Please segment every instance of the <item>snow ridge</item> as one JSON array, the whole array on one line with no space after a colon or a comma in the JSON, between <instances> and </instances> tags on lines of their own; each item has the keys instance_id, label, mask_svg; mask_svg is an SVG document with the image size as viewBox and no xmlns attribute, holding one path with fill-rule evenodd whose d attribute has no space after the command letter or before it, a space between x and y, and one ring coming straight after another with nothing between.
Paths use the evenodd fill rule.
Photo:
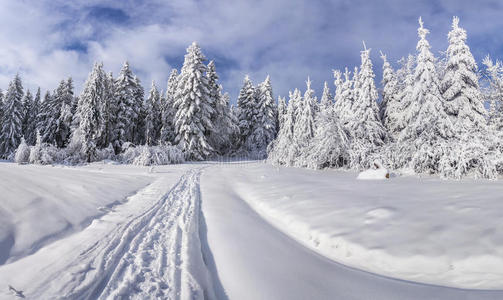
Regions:
<instances>
[{"instance_id":1,"label":"snow ridge","mask_svg":"<svg viewBox=\"0 0 503 300\"><path fill-rule=\"evenodd\" d=\"M74 299L107 299L112 298L145 299L153 297L167 299L194 299L215 298L209 273L204 263L199 236L200 197L199 180L201 169L193 169L183 175L170 191L144 213L119 226L102 240L82 251L76 263L65 271L66 275L55 276L71 276L65 280L58 278L57 282L67 282L50 293L59 297ZM158 195L156 188L163 180L158 180L134 196L143 198ZM44 290L39 290L34 294L45 295ZM56 278L47 278L51 281Z\"/></svg>"}]
</instances>

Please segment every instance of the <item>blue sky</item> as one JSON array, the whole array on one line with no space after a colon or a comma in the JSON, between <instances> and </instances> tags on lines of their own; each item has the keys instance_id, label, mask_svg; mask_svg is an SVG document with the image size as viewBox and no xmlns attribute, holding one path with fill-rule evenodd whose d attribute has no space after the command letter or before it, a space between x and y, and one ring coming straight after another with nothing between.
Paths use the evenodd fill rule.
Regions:
<instances>
[{"instance_id":1,"label":"blue sky","mask_svg":"<svg viewBox=\"0 0 503 300\"><path fill-rule=\"evenodd\" d=\"M123 62L127 59L148 90L152 79L163 89L172 68L180 68L186 48L193 40L198 41L207 57L215 60L222 84L234 103L245 74L249 74L255 83L262 81L270 73L275 95L287 95L288 91L297 87L304 89L307 76L311 77L318 95L325 79L333 89L332 70L359 65L359 52L362 48L362 40L370 48L378 83L381 79L382 62L378 51L383 51L393 63L415 50L417 39L417 20L420 15L431 32L428 38L436 56L447 48L447 36L453 15L460 16L460 25L468 31L468 42L480 66L482 58L489 53L494 58L502 58L503 40L503 5L501 1L459 1L337 0L277 0L235 1L186 0L120 1L0 0L0 86L4 91L16 71L20 73L27 87L53 90L61 79L71 76L75 79L77 92L80 91L94 61L103 61L107 70L117 74Z\"/></svg>"}]
</instances>

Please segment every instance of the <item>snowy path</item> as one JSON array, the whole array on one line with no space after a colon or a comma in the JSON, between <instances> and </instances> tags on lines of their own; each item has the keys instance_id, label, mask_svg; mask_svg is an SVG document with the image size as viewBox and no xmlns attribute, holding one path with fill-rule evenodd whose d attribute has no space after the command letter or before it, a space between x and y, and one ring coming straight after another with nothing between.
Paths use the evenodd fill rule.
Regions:
<instances>
[{"instance_id":1,"label":"snowy path","mask_svg":"<svg viewBox=\"0 0 503 300\"><path fill-rule=\"evenodd\" d=\"M114 214L125 214L129 221L116 224L109 224L119 216L108 215L92 224L89 228L67 239L62 240L26 258L0 268L0 282L7 282L17 290L21 290L28 298L39 299L65 298L76 299L112 299L124 296L135 299L159 298L166 299L201 299L206 296L214 298L211 289L205 290L210 280L204 265L198 233L200 208L199 180L201 169L191 169L166 193L166 180L162 177L132 197L129 203L154 203L139 215L131 215L132 211L124 207L122 211ZM19 277L10 275L12 270ZM26 272L19 272L19 270L31 270ZM45 276L38 276L40 271ZM106 231L116 225L110 232ZM26 282L31 282L27 287Z\"/></svg>"},{"instance_id":2,"label":"snowy path","mask_svg":"<svg viewBox=\"0 0 503 300\"><path fill-rule=\"evenodd\" d=\"M388 278L344 266L326 258L305 247L267 222L250 207L229 182L236 182L235 172L229 172L229 166L215 169L203 176L201 189L203 197L202 203L205 221L208 229L207 237L216 269L212 271L219 274L215 289L220 298L239 299L450 299L503 299L503 291L466 290L421 284Z\"/></svg>"}]
</instances>

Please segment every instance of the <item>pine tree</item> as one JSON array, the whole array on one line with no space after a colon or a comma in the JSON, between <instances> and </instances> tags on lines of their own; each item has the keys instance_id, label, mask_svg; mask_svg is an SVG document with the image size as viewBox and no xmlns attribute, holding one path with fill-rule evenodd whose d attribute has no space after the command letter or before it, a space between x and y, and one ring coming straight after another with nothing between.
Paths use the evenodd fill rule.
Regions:
<instances>
[{"instance_id":1,"label":"pine tree","mask_svg":"<svg viewBox=\"0 0 503 300\"><path fill-rule=\"evenodd\" d=\"M249 137L253 131L253 127L257 121L256 117L257 115L256 92L254 87L248 75L244 79L243 87L241 88L239 96L237 102L239 126L241 135L241 144L245 145Z\"/></svg>"},{"instance_id":2,"label":"pine tree","mask_svg":"<svg viewBox=\"0 0 503 300\"><path fill-rule=\"evenodd\" d=\"M320 112L323 111L327 111L332 109L334 104L333 101L333 97L330 91L330 89L327 82L325 80L324 85L324 87L322 95L320 102Z\"/></svg>"},{"instance_id":3,"label":"pine tree","mask_svg":"<svg viewBox=\"0 0 503 300\"><path fill-rule=\"evenodd\" d=\"M118 143L115 136L116 132L117 115L118 111L118 105L115 90L115 81L111 72L107 75L103 75L104 79L103 85L104 89L103 99L101 103L99 108L101 116L102 123L100 125L100 129L99 131L100 135L97 143L97 147L102 149L107 147L111 144L113 145Z\"/></svg>"},{"instance_id":4,"label":"pine tree","mask_svg":"<svg viewBox=\"0 0 503 300\"><path fill-rule=\"evenodd\" d=\"M278 129L278 133L281 127L284 122L287 109L286 99L283 97L278 96Z\"/></svg>"},{"instance_id":5,"label":"pine tree","mask_svg":"<svg viewBox=\"0 0 503 300\"><path fill-rule=\"evenodd\" d=\"M150 88L149 97L145 101L143 106L145 110L145 127L144 125L145 132L145 144L150 146L156 144L158 140L156 129L159 123L157 116L159 99L160 95L158 91L154 81L152 81L151 90Z\"/></svg>"},{"instance_id":6,"label":"pine tree","mask_svg":"<svg viewBox=\"0 0 503 300\"><path fill-rule=\"evenodd\" d=\"M207 68L204 63L205 58L199 47L195 41L191 46L188 47L184 62L178 81L175 97L175 103L176 114L174 120L176 134L175 143L179 144L183 150L187 159L192 160L203 160L212 155L214 151L208 141L208 137L212 129L211 117L214 113L209 95L208 79L205 75Z\"/></svg>"},{"instance_id":7,"label":"pine tree","mask_svg":"<svg viewBox=\"0 0 503 300\"><path fill-rule=\"evenodd\" d=\"M23 99L23 112L22 131L23 137L27 137L29 134L29 128L30 124L33 119L34 104L33 97L30 91L28 90L27 90Z\"/></svg>"},{"instance_id":8,"label":"pine tree","mask_svg":"<svg viewBox=\"0 0 503 300\"><path fill-rule=\"evenodd\" d=\"M2 128L3 117L4 113L4 95L2 90L0 88L0 128Z\"/></svg>"},{"instance_id":9,"label":"pine tree","mask_svg":"<svg viewBox=\"0 0 503 300\"><path fill-rule=\"evenodd\" d=\"M24 133L25 139L28 145L34 145L36 141L36 136L38 120L40 108L40 99L41 95L40 88L38 88L36 95L32 102L29 114L29 119L25 122L27 123L26 128L25 135Z\"/></svg>"},{"instance_id":10,"label":"pine tree","mask_svg":"<svg viewBox=\"0 0 503 300\"><path fill-rule=\"evenodd\" d=\"M268 75L263 83L262 83L255 89L256 93L256 103L254 119L255 120L252 127L252 131L247 141L248 149L255 153L259 157L264 157L266 154L266 150L271 141L276 137L276 118L277 110L272 93L272 88L269 75Z\"/></svg>"},{"instance_id":11,"label":"pine tree","mask_svg":"<svg viewBox=\"0 0 503 300\"><path fill-rule=\"evenodd\" d=\"M503 98L503 64L499 61L493 62L489 56L486 56L483 62L487 69L486 71L488 76L489 86L487 96L489 100L489 127L497 132L503 132L503 108L502 104Z\"/></svg>"},{"instance_id":12,"label":"pine tree","mask_svg":"<svg viewBox=\"0 0 503 300\"><path fill-rule=\"evenodd\" d=\"M10 156L17 148L20 144L23 132L22 131L23 104L22 100L23 96L23 88L20 76L16 74L15 78L9 85L9 87L5 96L4 109L4 116L2 124L2 130L0 138L0 154L4 157Z\"/></svg>"},{"instance_id":13,"label":"pine tree","mask_svg":"<svg viewBox=\"0 0 503 300\"><path fill-rule=\"evenodd\" d=\"M161 106L162 116L162 126L160 134L160 138L161 142L166 143L174 143L175 136L174 119L175 114L174 105L174 98L177 84L178 72L176 69L173 69L168 79L166 93L162 102Z\"/></svg>"},{"instance_id":14,"label":"pine tree","mask_svg":"<svg viewBox=\"0 0 503 300\"><path fill-rule=\"evenodd\" d=\"M349 130L352 140L352 156L351 163L354 168L368 168L373 162L374 156L377 151L377 148L383 145L388 138L380 120L377 102L378 96L374 80L374 75L370 58L370 49L365 48L361 53L361 66L359 71L354 80L353 87L355 98L352 107L352 117L346 126Z\"/></svg>"},{"instance_id":15,"label":"pine tree","mask_svg":"<svg viewBox=\"0 0 503 300\"><path fill-rule=\"evenodd\" d=\"M293 93L289 92L289 99L287 107L277 138L273 141L271 146L268 150L268 160L274 164L287 165L293 165L298 155L298 148L295 141L294 134L295 129L296 101L300 101L300 91L296 89Z\"/></svg>"},{"instance_id":16,"label":"pine tree","mask_svg":"<svg viewBox=\"0 0 503 300\"><path fill-rule=\"evenodd\" d=\"M314 94L314 91L311 87L311 82L309 78L306 82L307 88L304 95L303 100L302 110L297 116L295 122L294 137L297 144L301 151L305 151L311 140L314 136L316 129L315 125L317 100Z\"/></svg>"},{"instance_id":17,"label":"pine tree","mask_svg":"<svg viewBox=\"0 0 503 300\"><path fill-rule=\"evenodd\" d=\"M79 121L78 134L80 134L81 144L81 153L87 162L91 162L97 159L97 144L100 134L100 125L103 121L100 112L100 104L104 101L105 91L104 92L106 74L104 73L102 64L95 63L93 69L85 83L84 89L80 96L77 111Z\"/></svg>"},{"instance_id":18,"label":"pine tree","mask_svg":"<svg viewBox=\"0 0 503 300\"><path fill-rule=\"evenodd\" d=\"M334 108L335 112L343 126L347 127L349 123L353 118L352 106L355 99L355 94L353 88L353 82L350 78L350 71L345 67L344 78L342 80L342 74L338 71L334 71L334 76L335 80L334 83L336 87L336 91Z\"/></svg>"},{"instance_id":19,"label":"pine tree","mask_svg":"<svg viewBox=\"0 0 503 300\"><path fill-rule=\"evenodd\" d=\"M121 70L118 77L115 81L115 101L117 101L117 118L114 135L115 141L114 146L116 153L120 152L124 143L129 142L133 142L135 135L136 125L139 117L136 99L138 91L137 90L133 72L131 70L127 61L126 61Z\"/></svg>"},{"instance_id":20,"label":"pine tree","mask_svg":"<svg viewBox=\"0 0 503 300\"><path fill-rule=\"evenodd\" d=\"M133 124L134 128L134 132L133 136L134 136L133 142L138 145L145 144L145 122L146 112L144 106L143 107L144 101L144 90L138 77L135 74L134 79L134 94L135 104L134 108L138 111L137 112L138 117L135 124Z\"/></svg>"},{"instance_id":21,"label":"pine tree","mask_svg":"<svg viewBox=\"0 0 503 300\"><path fill-rule=\"evenodd\" d=\"M401 113L400 106L399 90L398 81L395 73L388 61L386 56L381 52L381 57L383 60L383 75L382 84L383 88L382 95L382 101L380 107L380 117L389 134L391 138L396 138L398 133L397 130Z\"/></svg>"},{"instance_id":22,"label":"pine tree","mask_svg":"<svg viewBox=\"0 0 503 300\"><path fill-rule=\"evenodd\" d=\"M435 59L430 50L430 46L425 36L430 32L423 27L422 19L420 17L419 22L420 26L418 32L420 39L417 45L417 61L414 73L414 80L410 97L410 104L405 111L407 123L400 137L400 142L405 146L409 148L409 150L402 149L402 155L405 155L404 162L410 162L410 166L417 172L439 172L438 162L442 155L442 151L445 147L445 143L453 134L453 127L444 109L443 100L440 91L440 85L435 66Z\"/></svg>"},{"instance_id":23,"label":"pine tree","mask_svg":"<svg viewBox=\"0 0 503 300\"><path fill-rule=\"evenodd\" d=\"M459 18L453 17L452 28L448 35L449 41L449 46L447 50L447 63L444 77L441 85L442 89L442 95L446 102L446 110L456 128L457 132L473 130L484 130L486 125L486 111L483 104L483 100L480 91L478 81L478 68L469 47L466 44L467 35L465 30L459 27Z\"/></svg>"},{"instance_id":24,"label":"pine tree","mask_svg":"<svg viewBox=\"0 0 503 300\"><path fill-rule=\"evenodd\" d=\"M71 130L71 126L73 115L71 109L74 96L73 87L73 81L71 77L66 81L61 81L60 85L57 90L54 97L53 117L54 117L56 121L55 138L55 143L59 148L65 147L68 143L70 136ZM59 111L55 110L59 107Z\"/></svg>"}]
</instances>

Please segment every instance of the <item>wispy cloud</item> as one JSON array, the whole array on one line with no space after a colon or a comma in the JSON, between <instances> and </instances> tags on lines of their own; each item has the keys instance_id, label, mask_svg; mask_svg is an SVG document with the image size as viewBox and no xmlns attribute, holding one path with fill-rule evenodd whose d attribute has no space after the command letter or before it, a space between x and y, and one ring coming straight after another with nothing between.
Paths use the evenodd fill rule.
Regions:
<instances>
[{"instance_id":1,"label":"wispy cloud","mask_svg":"<svg viewBox=\"0 0 503 300\"><path fill-rule=\"evenodd\" d=\"M267 74L271 75L276 94L284 95L291 89L304 86L305 79L310 76L319 93L324 80L332 82L331 69L359 65L359 54L363 39L372 50L372 57L379 80L381 64L378 53L380 49L395 61L413 51L416 43L417 18L421 15L432 33L429 38L435 52L444 50L447 45L446 37L453 14L461 17L461 25L467 29L471 48L479 61L487 53L497 57L503 45L503 37L500 33L502 6L499 1L407 1L391 0L373 1L355 0L349 1L309 0L245 1L178 0L168 1L155 0L149 1L14 1L2 0L0 6L0 86L4 87L17 71L21 73L27 87L34 88L39 85L44 89L54 89L61 78L72 75L79 90L94 61L103 61L107 69L117 73L123 61L128 60L146 86L154 79L163 89L171 68L180 67L186 47L194 40L198 40L209 59L215 59L224 87L235 99L245 74L249 74L257 82L263 80Z\"/></svg>"}]
</instances>

